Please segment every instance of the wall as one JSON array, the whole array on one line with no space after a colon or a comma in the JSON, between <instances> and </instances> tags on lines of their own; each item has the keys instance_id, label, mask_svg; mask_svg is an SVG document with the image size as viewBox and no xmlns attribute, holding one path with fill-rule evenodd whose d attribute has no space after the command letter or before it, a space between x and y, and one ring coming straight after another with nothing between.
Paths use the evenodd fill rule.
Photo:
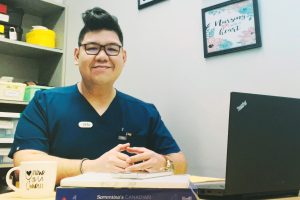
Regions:
<instances>
[{"instance_id":1,"label":"wall","mask_svg":"<svg viewBox=\"0 0 300 200\"><path fill-rule=\"evenodd\" d=\"M73 50L76 45L78 33L82 25L80 13L89 8L100 6L118 17L124 33L125 47L128 52L128 60L123 74L115 86L120 90L149 102L153 102L161 112L162 117L187 156L189 164L189 173L200 175L221 177L225 176L229 99L230 91L239 91L295 97L300 98L300 65L298 59L300 48L300 28L299 24L300 14L298 10L300 6L300 1L296 0L275 1L271 0L259 0L259 7L261 30L263 47L255 49L204 59L201 22L201 8L223 2L219 0L168 0L140 11L137 10L137 0L91 0L82 2L71 0L64 0L69 7L68 26L68 52L66 76L66 84L72 84L80 80L77 67L73 65Z\"/></svg>"}]
</instances>

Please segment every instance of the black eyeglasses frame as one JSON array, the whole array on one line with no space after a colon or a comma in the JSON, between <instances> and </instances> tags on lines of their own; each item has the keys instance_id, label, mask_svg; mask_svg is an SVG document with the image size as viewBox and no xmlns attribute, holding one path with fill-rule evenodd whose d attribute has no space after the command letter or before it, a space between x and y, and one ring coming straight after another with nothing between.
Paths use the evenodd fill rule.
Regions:
<instances>
[{"instance_id":1,"label":"black eyeglasses frame","mask_svg":"<svg viewBox=\"0 0 300 200\"><path fill-rule=\"evenodd\" d=\"M85 44L80 43L78 47L83 46L85 51L87 55L98 55L101 51L103 49L107 56L118 56L121 50L121 48L124 46L114 43L110 43L103 45L93 42L89 43L85 43ZM91 53L87 51L86 46L88 45L98 45L99 47L99 49L97 53ZM107 47L111 45L113 45L118 47L118 50L116 54L114 54L108 53Z\"/></svg>"}]
</instances>

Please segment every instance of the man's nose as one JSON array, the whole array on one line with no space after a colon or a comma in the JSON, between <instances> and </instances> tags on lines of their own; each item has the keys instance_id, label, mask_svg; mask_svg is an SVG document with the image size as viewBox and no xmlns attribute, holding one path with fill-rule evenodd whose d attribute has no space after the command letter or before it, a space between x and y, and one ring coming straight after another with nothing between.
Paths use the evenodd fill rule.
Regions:
<instances>
[{"instance_id":1,"label":"man's nose","mask_svg":"<svg viewBox=\"0 0 300 200\"><path fill-rule=\"evenodd\" d=\"M108 56L105 51L105 47L100 47L99 53L95 56L98 57L104 57L102 56L107 57L108 57Z\"/></svg>"}]
</instances>

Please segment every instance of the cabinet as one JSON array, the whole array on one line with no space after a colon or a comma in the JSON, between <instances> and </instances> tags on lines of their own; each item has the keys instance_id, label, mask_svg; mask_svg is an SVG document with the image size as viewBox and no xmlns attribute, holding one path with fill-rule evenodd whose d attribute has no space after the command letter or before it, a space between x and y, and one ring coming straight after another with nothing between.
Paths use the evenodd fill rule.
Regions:
<instances>
[{"instance_id":1,"label":"cabinet","mask_svg":"<svg viewBox=\"0 0 300 200\"><path fill-rule=\"evenodd\" d=\"M65 61L66 27L66 17L67 9L64 4L55 3L58 1L50 0L8 0L9 6L16 8L21 8L24 10L24 14L22 22L23 35L22 36L22 41L14 41L4 38L0 38L0 76L13 76L15 82L34 81L38 82L40 84L53 86L55 87L64 85ZM51 48L25 43L25 34L30 31L34 25L41 25L55 31L56 35L56 48ZM0 112L12 112L21 113L27 105L27 102L9 101L0 99ZM0 148L8 148L12 142L12 139L0 138ZM0 176L3 176L4 172L10 165L0 166Z\"/></svg>"}]
</instances>

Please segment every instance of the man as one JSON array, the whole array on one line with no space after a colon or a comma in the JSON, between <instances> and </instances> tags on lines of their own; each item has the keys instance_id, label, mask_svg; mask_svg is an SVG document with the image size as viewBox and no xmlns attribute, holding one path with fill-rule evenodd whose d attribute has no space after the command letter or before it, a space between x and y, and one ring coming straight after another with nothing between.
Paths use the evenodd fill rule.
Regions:
<instances>
[{"instance_id":1,"label":"man","mask_svg":"<svg viewBox=\"0 0 300 200\"><path fill-rule=\"evenodd\" d=\"M116 172L139 171L155 172L163 170L173 164L176 173L186 173L186 163L185 158L175 141L163 123L158 112L154 106L120 92L114 88L114 84L121 73L126 60L126 52L123 46L123 35L116 18L100 8L94 8L85 12L82 17L85 24L79 35L78 47L74 52L75 64L78 65L82 80L76 85L37 92L33 99L24 111L18 125L12 147L9 156L14 158L14 165L19 165L21 161L32 160L54 160L58 162L57 184L63 178L87 172Z\"/></svg>"}]
</instances>

